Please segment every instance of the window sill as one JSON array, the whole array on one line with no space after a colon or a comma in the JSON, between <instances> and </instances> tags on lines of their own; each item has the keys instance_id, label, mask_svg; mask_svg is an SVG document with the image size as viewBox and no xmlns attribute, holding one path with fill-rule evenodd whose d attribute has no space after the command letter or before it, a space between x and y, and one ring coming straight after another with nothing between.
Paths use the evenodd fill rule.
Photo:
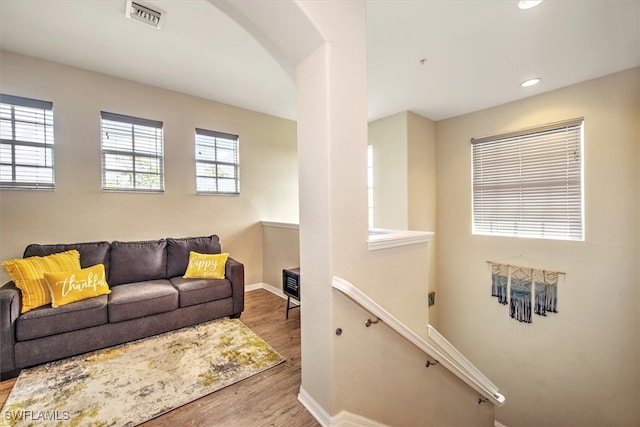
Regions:
<instances>
[{"instance_id":1,"label":"window sill","mask_svg":"<svg viewBox=\"0 0 640 427\"><path fill-rule=\"evenodd\" d=\"M369 237L367 240L368 247L370 251L411 245L427 243L433 238L434 234L433 232L416 231L405 230L373 229L369 229Z\"/></svg>"},{"instance_id":2,"label":"window sill","mask_svg":"<svg viewBox=\"0 0 640 427\"><path fill-rule=\"evenodd\" d=\"M293 229L298 230L300 226L296 223L277 222L273 221L261 221L262 225L268 227L282 228L289 229Z\"/></svg>"}]
</instances>

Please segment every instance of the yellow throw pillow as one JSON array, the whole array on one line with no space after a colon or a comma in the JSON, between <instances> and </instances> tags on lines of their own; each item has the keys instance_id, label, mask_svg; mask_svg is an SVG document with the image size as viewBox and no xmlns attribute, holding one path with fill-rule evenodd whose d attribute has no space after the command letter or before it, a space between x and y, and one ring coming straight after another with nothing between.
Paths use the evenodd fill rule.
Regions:
<instances>
[{"instance_id":1,"label":"yellow throw pillow","mask_svg":"<svg viewBox=\"0 0 640 427\"><path fill-rule=\"evenodd\" d=\"M58 307L63 305L97 296L111 293L105 277L105 270L103 264L98 264L88 268L65 272L53 273L45 273L45 278L51 294L52 307Z\"/></svg>"},{"instance_id":2,"label":"yellow throw pillow","mask_svg":"<svg viewBox=\"0 0 640 427\"><path fill-rule=\"evenodd\" d=\"M15 259L2 262L2 265L16 285L21 290L22 298L22 304L21 313L24 313L35 308L49 304L51 302L50 293L44 276L45 272L58 272L78 270L81 268L79 259L81 254L76 250L71 250L42 257L37 256L21 259Z\"/></svg>"},{"instance_id":3,"label":"yellow throw pillow","mask_svg":"<svg viewBox=\"0 0 640 427\"><path fill-rule=\"evenodd\" d=\"M189 263L183 278L200 278L225 279L225 266L229 255L228 253L216 254L201 254L190 250Z\"/></svg>"}]
</instances>

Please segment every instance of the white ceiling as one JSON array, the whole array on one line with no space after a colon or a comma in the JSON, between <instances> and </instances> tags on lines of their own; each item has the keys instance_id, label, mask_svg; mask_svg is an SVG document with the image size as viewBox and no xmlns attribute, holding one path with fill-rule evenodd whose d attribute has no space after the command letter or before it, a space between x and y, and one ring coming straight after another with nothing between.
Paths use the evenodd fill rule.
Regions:
<instances>
[{"instance_id":1,"label":"white ceiling","mask_svg":"<svg viewBox=\"0 0 640 427\"><path fill-rule=\"evenodd\" d=\"M410 1L368 0L367 4L369 116L371 120L408 110L436 121L516 100L640 65L640 0L547 0L536 8L524 11L517 8L517 0L414 0ZM290 70L280 64L246 31L207 0L142 0L165 11L163 28L157 30L125 17L125 0L0 0L0 45L2 49L55 61L286 118L296 119L295 84ZM532 88L520 88L519 82L533 76L542 77L542 83Z\"/></svg>"},{"instance_id":2,"label":"white ceiling","mask_svg":"<svg viewBox=\"0 0 640 427\"><path fill-rule=\"evenodd\" d=\"M547 0L533 9L519 10L517 0L483 1L368 1L368 65L370 117L378 118L403 110L409 110L432 119L437 120L483 109L627 69L640 66L640 0ZM532 76L544 79L539 85L525 89L518 85ZM423 67L419 62L420 58L427 58Z\"/></svg>"}]
</instances>

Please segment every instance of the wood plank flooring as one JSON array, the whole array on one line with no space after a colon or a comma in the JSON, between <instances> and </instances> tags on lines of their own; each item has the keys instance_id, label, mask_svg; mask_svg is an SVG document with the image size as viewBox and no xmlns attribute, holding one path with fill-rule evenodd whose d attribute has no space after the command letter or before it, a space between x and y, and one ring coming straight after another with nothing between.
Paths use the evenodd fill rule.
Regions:
<instances>
[{"instance_id":1,"label":"wood plank flooring","mask_svg":"<svg viewBox=\"0 0 640 427\"><path fill-rule=\"evenodd\" d=\"M208 426L251 427L255 426L314 427L319 425L316 421L297 400L301 379L300 346L300 309L290 310L289 319L285 319L286 301L263 289L259 289L247 293L245 299L245 310L240 319L286 358L285 362L264 372L218 391L143 424L144 427L171 426ZM0 406L3 406L16 380L12 379L0 382Z\"/></svg>"}]
</instances>

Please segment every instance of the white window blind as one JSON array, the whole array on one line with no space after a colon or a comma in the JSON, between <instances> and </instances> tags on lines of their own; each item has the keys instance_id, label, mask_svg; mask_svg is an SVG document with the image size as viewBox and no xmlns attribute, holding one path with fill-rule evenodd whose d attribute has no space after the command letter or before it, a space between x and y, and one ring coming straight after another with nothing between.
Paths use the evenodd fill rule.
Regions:
<instances>
[{"instance_id":1,"label":"white window blind","mask_svg":"<svg viewBox=\"0 0 640 427\"><path fill-rule=\"evenodd\" d=\"M239 157L238 136L231 134L197 128L195 134L196 181L196 189L198 193L221 194L239 194Z\"/></svg>"},{"instance_id":2,"label":"white window blind","mask_svg":"<svg viewBox=\"0 0 640 427\"><path fill-rule=\"evenodd\" d=\"M164 179L163 170L164 166L163 149L163 122L105 112L101 112L102 185L103 190L162 192L164 188Z\"/></svg>"},{"instance_id":3,"label":"white window blind","mask_svg":"<svg viewBox=\"0 0 640 427\"><path fill-rule=\"evenodd\" d=\"M473 234L575 240L583 240L582 141L583 118L522 131L491 137L472 139L473 219Z\"/></svg>"},{"instance_id":4,"label":"white window blind","mask_svg":"<svg viewBox=\"0 0 640 427\"><path fill-rule=\"evenodd\" d=\"M54 189L54 162L53 158L54 150L53 107L51 102L0 94L0 188L45 189Z\"/></svg>"}]
</instances>

